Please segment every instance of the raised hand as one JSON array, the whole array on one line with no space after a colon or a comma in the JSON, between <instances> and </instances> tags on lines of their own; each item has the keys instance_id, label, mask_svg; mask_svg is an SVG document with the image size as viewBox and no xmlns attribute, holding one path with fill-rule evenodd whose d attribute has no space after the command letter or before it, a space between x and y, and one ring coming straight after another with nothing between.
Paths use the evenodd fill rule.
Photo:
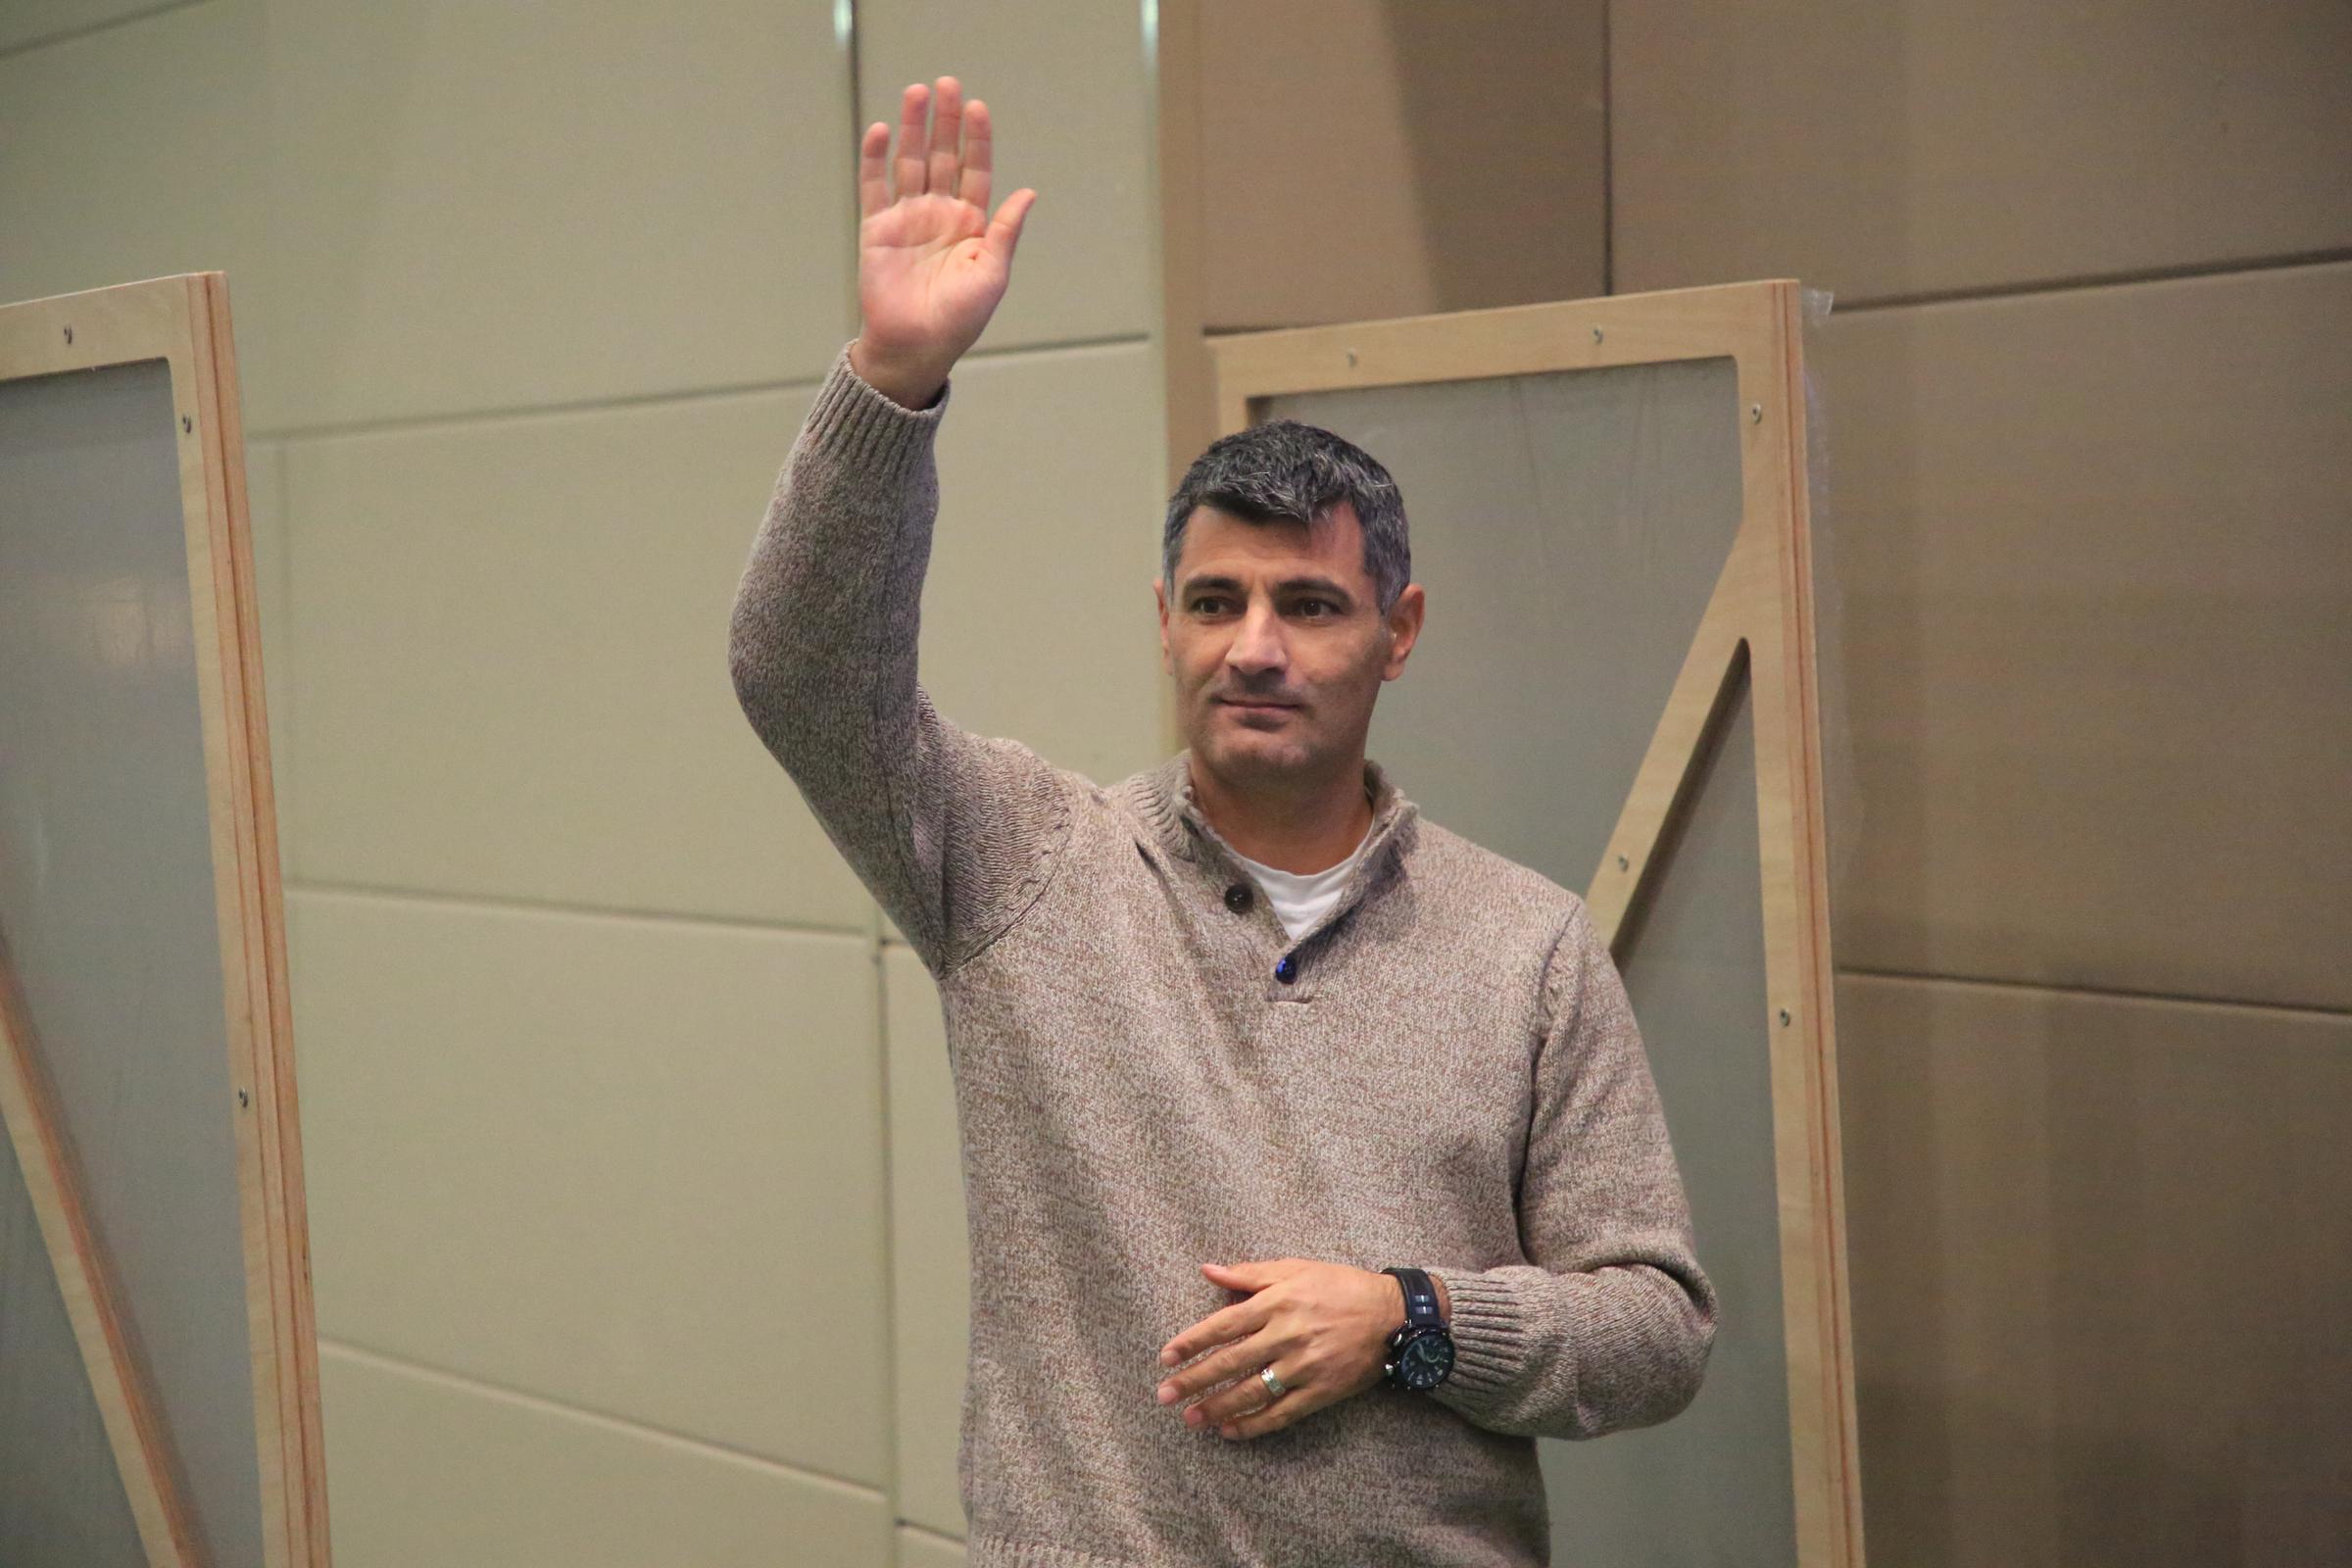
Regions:
<instances>
[{"instance_id":1,"label":"raised hand","mask_svg":"<svg viewBox=\"0 0 2352 1568\"><path fill-rule=\"evenodd\" d=\"M879 120L866 128L859 147L859 337L852 349L852 366L861 377L906 407L921 408L931 401L961 355L977 340L1004 293L1020 230L1037 192L1025 187L1005 199L992 221L987 215L992 173L992 127L987 106L977 98L964 105L956 78L943 75L937 83L936 113L925 126L931 90L916 82L904 89L898 156L889 160L890 126Z\"/></svg>"}]
</instances>

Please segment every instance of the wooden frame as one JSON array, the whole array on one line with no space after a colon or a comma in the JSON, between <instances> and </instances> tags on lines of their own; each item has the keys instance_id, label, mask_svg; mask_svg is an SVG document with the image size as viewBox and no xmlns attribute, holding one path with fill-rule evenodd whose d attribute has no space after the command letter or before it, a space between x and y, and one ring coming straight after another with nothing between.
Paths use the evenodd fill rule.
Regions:
<instances>
[{"instance_id":1,"label":"wooden frame","mask_svg":"<svg viewBox=\"0 0 2352 1568\"><path fill-rule=\"evenodd\" d=\"M235 363L224 274L203 271L0 307L0 381L155 360L167 361L179 436L177 455L207 784L233 1117L267 1568L322 1568L329 1562L317 1354L292 1052L283 911ZM132 1335L75 1194L73 1157L47 1101L36 1043L3 973L10 1002L1 1102L150 1562L199 1568L168 1443L149 1400Z\"/></svg>"},{"instance_id":2,"label":"wooden frame","mask_svg":"<svg viewBox=\"0 0 2352 1568\"><path fill-rule=\"evenodd\" d=\"M1740 430L1742 519L1586 898L1596 925L1616 950L1708 738L1743 674L1752 684L1773 1107L1797 1559L1808 1568L1861 1568L1863 1548L1844 1237L1804 442L1801 288L1790 279L1209 338L1216 435L1246 428L1259 400L1284 395L1727 358L1736 365ZM1169 751L1185 746L1170 687L1163 683L1162 725Z\"/></svg>"}]
</instances>

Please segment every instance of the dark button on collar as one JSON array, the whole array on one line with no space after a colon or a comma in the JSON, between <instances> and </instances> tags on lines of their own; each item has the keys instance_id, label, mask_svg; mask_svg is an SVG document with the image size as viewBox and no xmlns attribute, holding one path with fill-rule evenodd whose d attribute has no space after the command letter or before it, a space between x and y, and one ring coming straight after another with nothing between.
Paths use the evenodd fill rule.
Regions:
<instances>
[{"instance_id":1,"label":"dark button on collar","mask_svg":"<svg viewBox=\"0 0 2352 1568\"><path fill-rule=\"evenodd\" d=\"M1275 977L1283 984L1291 984L1297 979L1298 965L1295 955L1285 955L1279 961L1275 970Z\"/></svg>"},{"instance_id":2,"label":"dark button on collar","mask_svg":"<svg viewBox=\"0 0 2352 1568\"><path fill-rule=\"evenodd\" d=\"M1246 911L1251 906L1253 896L1250 887L1245 883L1238 883L1226 888L1224 895L1224 900L1228 907L1237 913Z\"/></svg>"}]
</instances>

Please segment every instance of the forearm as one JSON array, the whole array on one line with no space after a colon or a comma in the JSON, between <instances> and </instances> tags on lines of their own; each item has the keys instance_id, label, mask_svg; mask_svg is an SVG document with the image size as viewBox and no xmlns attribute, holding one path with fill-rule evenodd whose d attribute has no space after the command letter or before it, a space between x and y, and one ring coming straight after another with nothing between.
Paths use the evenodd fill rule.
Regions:
<instances>
[{"instance_id":1,"label":"forearm","mask_svg":"<svg viewBox=\"0 0 2352 1568\"><path fill-rule=\"evenodd\" d=\"M916 676L920 599L939 494L931 445L950 394L922 412L902 409L856 375L844 349L816 394L757 533L730 615L729 663L736 696L756 733L792 778L835 844L912 942L928 956L943 956L946 938L936 876L926 874L906 848L939 791L924 789L917 775L929 760L918 733L924 708Z\"/></svg>"},{"instance_id":2,"label":"forearm","mask_svg":"<svg viewBox=\"0 0 2352 1568\"><path fill-rule=\"evenodd\" d=\"M1448 1325L1457 1351L1452 1373L1431 1396L1477 1426L1519 1435L1581 1439L1664 1421L1689 1405L1700 1384L1714 1335L1714 1294L1692 1262L1688 1276L1652 1263L1630 1263L1555 1274L1536 1265L1510 1265L1489 1270L1431 1269L1449 1302Z\"/></svg>"},{"instance_id":3,"label":"forearm","mask_svg":"<svg viewBox=\"0 0 2352 1568\"><path fill-rule=\"evenodd\" d=\"M937 976L987 946L1042 888L1050 854L1067 839L1070 816L1062 783L1054 768L1017 741L975 736L938 712L917 680L919 608L939 496L931 441L953 389L944 381L930 408L908 411L857 375L846 348L820 388L760 530L737 596L730 630L730 664L739 701L762 741L790 774L833 842Z\"/></svg>"},{"instance_id":4,"label":"forearm","mask_svg":"<svg viewBox=\"0 0 2352 1568\"><path fill-rule=\"evenodd\" d=\"M1717 1295L1697 1261L1690 1218L1661 1105L1622 980L1580 901L1572 910L1545 963L1534 1101L1518 1194L1519 1260L1487 1269L1435 1268L1449 1293L1456 1366L1434 1396L1476 1424L1505 1432L1580 1439L1663 1421L1687 1406L1696 1394L1714 1337Z\"/></svg>"},{"instance_id":5,"label":"forearm","mask_svg":"<svg viewBox=\"0 0 2352 1568\"><path fill-rule=\"evenodd\" d=\"M920 412L898 407L849 368L846 348L823 381L777 483L740 582L730 620L729 662L738 698L755 730L789 770L816 754L871 745L871 728L903 721L912 698L920 599L938 495L931 442L948 399Z\"/></svg>"}]
</instances>

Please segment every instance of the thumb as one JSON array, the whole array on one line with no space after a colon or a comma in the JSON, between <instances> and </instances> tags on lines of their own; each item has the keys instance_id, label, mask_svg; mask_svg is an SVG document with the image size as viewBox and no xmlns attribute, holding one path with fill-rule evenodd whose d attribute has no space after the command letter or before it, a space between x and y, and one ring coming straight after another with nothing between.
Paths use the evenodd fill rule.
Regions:
<instances>
[{"instance_id":1,"label":"thumb","mask_svg":"<svg viewBox=\"0 0 2352 1568\"><path fill-rule=\"evenodd\" d=\"M1024 222L1037 194L1033 188L1023 188L1005 199L988 227L984 241L985 248L1008 269L1013 258Z\"/></svg>"}]
</instances>

